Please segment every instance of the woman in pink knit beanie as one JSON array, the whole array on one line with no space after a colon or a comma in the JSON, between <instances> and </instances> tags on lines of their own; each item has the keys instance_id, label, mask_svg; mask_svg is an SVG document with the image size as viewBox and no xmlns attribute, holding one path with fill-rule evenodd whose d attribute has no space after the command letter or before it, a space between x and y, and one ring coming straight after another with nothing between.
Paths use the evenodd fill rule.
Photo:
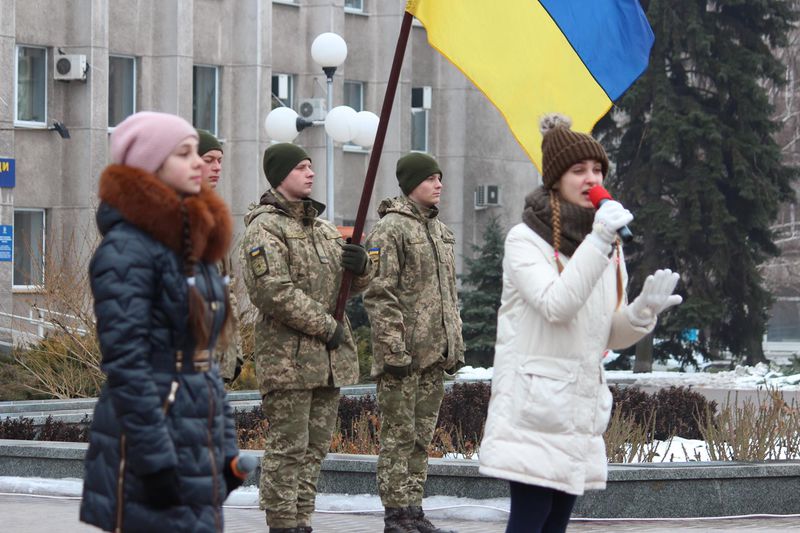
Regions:
<instances>
[{"instance_id":1,"label":"woman in pink knit beanie","mask_svg":"<svg viewBox=\"0 0 800 533\"><path fill-rule=\"evenodd\" d=\"M247 477L240 465L235 428L219 370L213 355L219 339L223 338L229 314L228 289L215 264L225 255L231 241L232 223L227 205L202 182L196 130L181 117L162 113L143 112L127 117L111 134L111 163L100 178L97 224L103 237L90 263L90 278L103 371L107 377L94 411L87 454L80 519L108 531L171 531L222 532L222 501Z\"/></svg>"}]
</instances>

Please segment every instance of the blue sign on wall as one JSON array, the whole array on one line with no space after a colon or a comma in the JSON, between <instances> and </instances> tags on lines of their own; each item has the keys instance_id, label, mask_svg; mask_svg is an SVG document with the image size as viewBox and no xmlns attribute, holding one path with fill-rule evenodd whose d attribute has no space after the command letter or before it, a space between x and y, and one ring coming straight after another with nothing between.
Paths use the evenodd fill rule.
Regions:
<instances>
[{"instance_id":1,"label":"blue sign on wall","mask_svg":"<svg viewBox=\"0 0 800 533\"><path fill-rule=\"evenodd\" d=\"M0 262L11 262L13 259L13 225L0 225Z\"/></svg>"},{"instance_id":2,"label":"blue sign on wall","mask_svg":"<svg viewBox=\"0 0 800 533\"><path fill-rule=\"evenodd\" d=\"M15 160L12 158L0 158L0 187L12 188L15 187Z\"/></svg>"}]
</instances>

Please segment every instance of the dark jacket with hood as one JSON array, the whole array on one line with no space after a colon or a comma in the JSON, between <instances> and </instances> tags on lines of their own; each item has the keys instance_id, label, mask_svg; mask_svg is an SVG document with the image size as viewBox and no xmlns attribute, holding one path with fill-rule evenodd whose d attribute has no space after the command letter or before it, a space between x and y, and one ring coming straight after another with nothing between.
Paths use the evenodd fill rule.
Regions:
<instances>
[{"instance_id":1,"label":"dark jacket with hood","mask_svg":"<svg viewBox=\"0 0 800 533\"><path fill-rule=\"evenodd\" d=\"M108 531L220 532L223 528L221 505L227 494L223 472L225 460L238 454L234 423L216 363L206 366L192 362L206 349L213 348L225 316L225 285L213 263L221 259L230 243L232 226L227 205L212 191L204 187L200 194L183 198L156 177L132 166L110 165L100 179L100 204L96 219L103 238L90 263L90 276L104 373L108 376L96 405L86 460L80 519ZM188 287L181 254L184 242L181 201L188 215L193 255L198 258L195 270L195 285L212 310L209 346L197 347L188 323ZM182 504L159 510L146 504L142 476L176 467Z\"/></svg>"}]
</instances>

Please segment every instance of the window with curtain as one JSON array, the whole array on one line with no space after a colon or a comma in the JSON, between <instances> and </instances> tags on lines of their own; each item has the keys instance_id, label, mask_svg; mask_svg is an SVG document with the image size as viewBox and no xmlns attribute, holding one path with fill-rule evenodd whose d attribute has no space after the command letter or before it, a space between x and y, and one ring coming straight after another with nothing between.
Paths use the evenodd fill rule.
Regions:
<instances>
[{"instance_id":1,"label":"window with curtain","mask_svg":"<svg viewBox=\"0 0 800 533\"><path fill-rule=\"evenodd\" d=\"M412 87L411 124L411 151L428 152L428 113L430 106L430 89L426 87Z\"/></svg>"},{"instance_id":2,"label":"window with curtain","mask_svg":"<svg viewBox=\"0 0 800 533\"><path fill-rule=\"evenodd\" d=\"M293 75L289 74L276 73L272 75L272 109L284 106L292 108L294 104L293 83Z\"/></svg>"},{"instance_id":3,"label":"window with curtain","mask_svg":"<svg viewBox=\"0 0 800 533\"><path fill-rule=\"evenodd\" d=\"M40 124L46 124L47 120L47 49L42 47L17 46L16 83L15 97L16 101L16 122Z\"/></svg>"},{"instance_id":4,"label":"window with curtain","mask_svg":"<svg viewBox=\"0 0 800 533\"><path fill-rule=\"evenodd\" d=\"M17 287L27 287L42 286L44 282L45 248L45 211L40 209L16 209L14 214L13 263L13 285Z\"/></svg>"},{"instance_id":5,"label":"window with curtain","mask_svg":"<svg viewBox=\"0 0 800 533\"><path fill-rule=\"evenodd\" d=\"M359 112L364 110L364 83L360 81L349 80L345 80L343 90L343 103L348 106ZM358 146L349 141L345 146L354 147Z\"/></svg>"},{"instance_id":6,"label":"window with curtain","mask_svg":"<svg viewBox=\"0 0 800 533\"><path fill-rule=\"evenodd\" d=\"M205 66L195 65L193 69L193 125L198 128L207 130L217 136L218 110L218 67L214 66Z\"/></svg>"},{"instance_id":7,"label":"window with curtain","mask_svg":"<svg viewBox=\"0 0 800 533\"><path fill-rule=\"evenodd\" d=\"M363 12L364 8L364 0L345 0L344 5L345 10L359 12Z\"/></svg>"},{"instance_id":8,"label":"window with curtain","mask_svg":"<svg viewBox=\"0 0 800 533\"><path fill-rule=\"evenodd\" d=\"M108 111L108 127L114 127L136 111L136 61L134 57L120 56L109 56Z\"/></svg>"},{"instance_id":9,"label":"window with curtain","mask_svg":"<svg viewBox=\"0 0 800 533\"><path fill-rule=\"evenodd\" d=\"M363 110L364 92L364 83L360 81L346 80L344 82L344 104L352 108L358 112Z\"/></svg>"}]
</instances>

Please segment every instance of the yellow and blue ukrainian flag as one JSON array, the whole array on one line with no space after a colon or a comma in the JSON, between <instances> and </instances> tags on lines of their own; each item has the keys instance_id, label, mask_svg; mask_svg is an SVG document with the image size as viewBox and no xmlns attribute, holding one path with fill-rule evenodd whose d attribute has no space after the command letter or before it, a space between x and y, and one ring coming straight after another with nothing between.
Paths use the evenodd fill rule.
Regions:
<instances>
[{"instance_id":1,"label":"yellow and blue ukrainian flag","mask_svg":"<svg viewBox=\"0 0 800 533\"><path fill-rule=\"evenodd\" d=\"M426 30L429 43L464 73L502 113L514 135L537 167L541 169L541 135L538 128L540 116L557 112L570 116L576 131L590 132L598 120L607 113L613 103L645 70L654 38L651 28L637 0L408 0L406 9L422 23Z\"/></svg>"}]
</instances>

